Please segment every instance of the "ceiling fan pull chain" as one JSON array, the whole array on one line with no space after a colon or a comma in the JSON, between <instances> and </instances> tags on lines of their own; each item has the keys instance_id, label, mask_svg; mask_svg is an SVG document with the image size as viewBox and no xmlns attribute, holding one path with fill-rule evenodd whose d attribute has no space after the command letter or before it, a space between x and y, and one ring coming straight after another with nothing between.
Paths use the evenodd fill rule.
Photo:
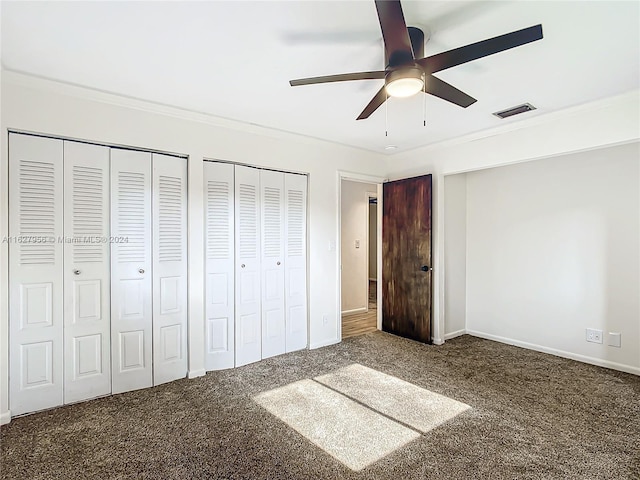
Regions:
<instances>
[{"instance_id":1,"label":"ceiling fan pull chain","mask_svg":"<svg viewBox=\"0 0 640 480\"><path fill-rule=\"evenodd\" d=\"M423 126L426 127L426 106L427 102L426 91L426 75L423 75L423 91L424 95L423 114Z\"/></svg>"},{"instance_id":2,"label":"ceiling fan pull chain","mask_svg":"<svg viewBox=\"0 0 640 480\"><path fill-rule=\"evenodd\" d=\"M388 93L385 93L386 97L385 104L385 137L388 137Z\"/></svg>"},{"instance_id":3,"label":"ceiling fan pull chain","mask_svg":"<svg viewBox=\"0 0 640 480\"><path fill-rule=\"evenodd\" d=\"M385 137L388 137L388 99L389 97L388 92L386 89L386 84L385 86ZM384 37L382 40L383 46L382 51L383 55L383 65L385 65L385 67L387 63L386 52L386 47L384 43ZM385 69L386 71L386 66Z\"/></svg>"}]
</instances>

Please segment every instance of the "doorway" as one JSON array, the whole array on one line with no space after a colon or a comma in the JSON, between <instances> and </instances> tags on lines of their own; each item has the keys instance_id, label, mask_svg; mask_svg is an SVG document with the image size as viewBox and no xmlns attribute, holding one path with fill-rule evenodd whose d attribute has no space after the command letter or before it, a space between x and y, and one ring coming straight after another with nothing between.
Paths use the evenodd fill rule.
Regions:
<instances>
[{"instance_id":1,"label":"doorway","mask_svg":"<svg viewBox=\"0 0 640 480\"><path fill-rule=\"evenodd\" d=\"M377 289L378 263L378 184L341 179L340 224L341 292L341 338L343 339L372 332L378 329Z\"/></svg>"}]
</instances>

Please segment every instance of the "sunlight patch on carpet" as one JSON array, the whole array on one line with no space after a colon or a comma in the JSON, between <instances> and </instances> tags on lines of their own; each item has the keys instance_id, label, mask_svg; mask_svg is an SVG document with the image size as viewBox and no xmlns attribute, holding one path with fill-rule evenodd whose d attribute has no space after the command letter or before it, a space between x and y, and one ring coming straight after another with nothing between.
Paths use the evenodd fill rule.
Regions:
<instances>
[{"instance_id":1,"label":"sunlight patch on carpet","mask_svg":"<svg viewBox=\"0 0 640 480\"><path fill-rule=\"evenodd\" d=\"M261 406L320 448L354 471L359 471L419 437L419 433L396 422L312 380L303 380L256 395L253 399Z\"/></svg>"},{"instance_id":2,"label":"sunlight patch on carpet","mask_svg":"<svg viewBox=\"0 0 640 480\"><path fill-rule=\"evenodd\" d=\"M463 403L433 392L397 378L358 364L354 364L329 374L316 377L315 380L383 414L424 433L451 419L470 408L467 404Z\"/></svg>"}]
</instances>

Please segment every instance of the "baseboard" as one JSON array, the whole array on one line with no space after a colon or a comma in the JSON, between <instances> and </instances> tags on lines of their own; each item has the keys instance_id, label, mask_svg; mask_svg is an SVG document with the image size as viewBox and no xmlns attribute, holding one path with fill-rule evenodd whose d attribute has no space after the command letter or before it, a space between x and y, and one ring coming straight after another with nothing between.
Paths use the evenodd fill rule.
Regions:
<instances>
[{"instance_id":1,"label":"baseboard","mask_svg":"<svg viewBox=\"0 0 640 480\"><path fill-rule=\"evenodd\" d=\"M362 307L360 308L342 311L341 314L344 315L350 315L360 313L365 313L368 311L367 307Z\"/></svg>"},{"instance_id":2,"label":"baseboard","mask_svg":"<svg viewBox=\"0 0 640 480\"><path fill-rule=\"evenodd\" d=\"M332 339L321 342L310 344L309 348L310 350L324 347L340 343L341 340L337 339Z\"/></svg>"},{"instance_id":3,"label":"baseboard","mask_svg":"<svg viewBox=\"0 0 640 480\"><path fill-rule=\"evenodd\" d=\"M439 346L444 344L446 342L442 339L438 338L433 338L432 341L433 344Z\"/></svg>"},{"instance_id":4,"label":"baseboard","mask_svg":"<svg viewBox=\"0 0 640 480\"><path fill-rule=\"evenodd\" d=\"M0 413L0 425L4 425L10 423L11 419L11 412L9 411L4 412Z\"/></svg>"},{"instance_id":5,"label":"baseboard","mask_svg":"<svg viewBox=\"0 0 640 480\"><path fill-rule=\"evenodd\" d=\"M462 335L464 335L468 332L464 329L462 329L460 330L455 331L448 333L446 333L444 337L445 340L449 340Z\"/></svg>"},{"instance_id":6,"label":"baseboard","mask_svg":"<svg viewBox=\"0 0 640 480\"><path fill-rule=\"evenodd\" d=\"M192 379L203 376L206 374L206 370L204 369L199 369L197 370L190 370L187 377L190 379Z\"/></svg>"},{"instance_id":7,"label":"baseboard","mask_svg":"<svg viewBox=\"0 0 640 480\"><path fill-rule=\"evenodd\" d=\"M549 354L597 366L608 368L615 370L640 376L640 368L592 357L587 356L530 343L494 335L467 329L466 333L473 336L495 341L540 352Z\"/></svg>"}]
</instances>

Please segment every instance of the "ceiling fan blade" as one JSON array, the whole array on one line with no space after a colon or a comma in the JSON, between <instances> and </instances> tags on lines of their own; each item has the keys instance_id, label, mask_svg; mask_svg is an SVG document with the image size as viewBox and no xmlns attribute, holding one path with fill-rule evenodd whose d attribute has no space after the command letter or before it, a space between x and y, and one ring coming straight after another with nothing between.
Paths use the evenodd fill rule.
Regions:
<instances>
[{"instance_id":1,"label":"ceiling fan blade","mask_svg":"<svg viewBox=\"0 0 640 480\"><path fill-rule=\"evenodd\" d=\"M476 102L477 100L447 83L429 74L426 79L425 87L425 91L430 94L457 105L465 108Z\"/></svg>"},{"instance_id":2,"label":"ceiling fan blade","mask_svg":"<svg viewBox=\"0 0 640 480\"><path fill-rule=\"evenodd\" d=\"M497 53L535 41L539 40L543 38L542 25L536 25L524 29L454 49L421 59L416 62L424 69L427 74L433 73L458 65Z\"/></svg>"},{"instance_id":3,"label":"ceiling fan blade","mask_svg":"<svg viewBox=\"0 0 640 480\"><path fill-rule=\"evenodd\" d=\"M387 65L392 67L413 61L414 57L410 39L403 13L401 5L399 0L376 0L375 3L377 11L385 46L385 58Z\"/></svg>"},{"instance_id":4,"label":"ceiling fan blade","mask_svg":"<svg viewBox=\"0 0 640 480\"><path fill-rule=\"evenodd\" d=\"M368 72L362 72L315 77L292 80L289 82L291 86L295 86L315 84L335 82L358 80L375 79L384 79L386 72L384 71L372 71Z\"/></svg>"},{"instance_id":5,"label":"ceiling fan blade","mask_svg":"<svg viewBox=\"0 0 640 480\"><path fill-rule=\"evenodd\" d=\"M357 120L367 119L372 113L386 101L387 97L385 86L383 86L377 93L365 108L359 116Z\"/></svg>"}]
</instances>

